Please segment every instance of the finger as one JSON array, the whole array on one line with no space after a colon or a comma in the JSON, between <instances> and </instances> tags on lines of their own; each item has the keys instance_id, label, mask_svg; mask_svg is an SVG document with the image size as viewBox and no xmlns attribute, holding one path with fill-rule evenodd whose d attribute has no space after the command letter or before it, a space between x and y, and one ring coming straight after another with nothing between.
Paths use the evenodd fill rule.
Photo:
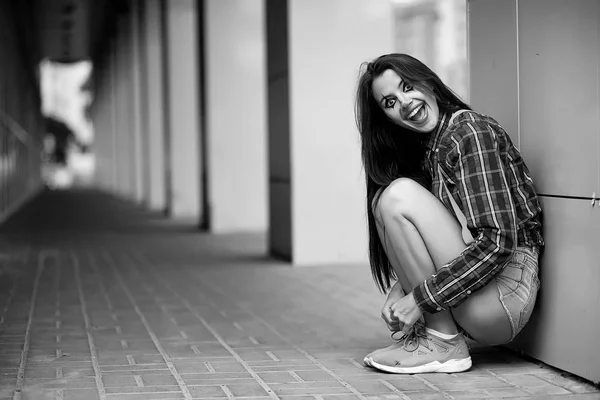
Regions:
<instances>
[{"instance_id":1,"label":"finger","mask_svg":"<svg viewBox=\"0 0 600 400\"><path fill-rule=\"evenodd\" d=\"M390 315L391 320L398 321L402 323L404 322L405 316L403 313L398 311L397 308L393 307L390 307Z\"/></svg>"},{"instance_id":2,"label":"finger","mask_svg":"<svg viewBox=\"0 0 600 400\"><path fill-rule=\"evenodd\" d=\"M408 325L404 324L402 328L402 332L405 334L407 334L411 331L412 327L412 325Z\"/></svg>"},{"instance_id":3,"label":"finger","mask_svg":"<svg viewBox=\"0 0 600 400\"><path fill-rule=\"evenodd\" d=\"M381 318L383 319L386 324L390 325L393 321L387 313L383 310L382 310L381 314Z\"/></svg>"},{"instance_id":4,"label":"finger","mask_svg":"<svg viewBox=\"0 0 600 400\"><path fill-rule=\"evenodd\" d=\"M387 322L385 323L390 323L396 320L396 319L393 314L392 310L390 306L385 305L382 310L382 318Z\"/></svg>"},{"instance_id":5,"label":"finger","mask_svg":"<svg viewBox=\"0 0 600 400\"><path fill-rule=\"evenodd\" d=\"M400 331L402 327L402 325L398 322L400 321L392 321L391 323L387 323L388 329L393 332Z\"/></svg>"}]
</instances>

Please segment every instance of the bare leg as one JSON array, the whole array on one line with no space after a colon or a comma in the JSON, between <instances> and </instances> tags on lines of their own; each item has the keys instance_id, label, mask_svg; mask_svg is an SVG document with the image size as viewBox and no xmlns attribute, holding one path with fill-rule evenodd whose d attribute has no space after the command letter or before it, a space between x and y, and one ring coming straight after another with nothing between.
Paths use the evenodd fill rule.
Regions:
<instances>
[{"instance_id":1,"label":"bare leg","mask_svg":"<svg viewBox=\"0 0 600 400\"><path fill-rule=\"evenodd\" d=\"M395 181L384 190L374 210L378 226L379 235L391 263L405 292L410 293L418 285L435 273L438 268L457 257L467 247L462 238L460 224L438 199L417 183L409 179L402 178ZM426 326L443 333L453 334L458 332L455 320L472 336L480 342L490 344L506 343L511 335L511 325L500 301L495 279L484 288L474 293L459 306L451 311L444 311L434 314L425 314Z\"/></svg>"},{"instance_id":2,"label":"bare leg","mask_svg":"<svg viewBox=\"0 0 600 400\"><path fill-rule=\"evenodd\" d=\"M389 228L386 227L392 225L389 223L385 226L378 223L379 238L383 238L385 228L385 250L405 293L411 293L414 287L425 280L435 272L435 267L430 257L423 241L413 224L406 220L398 221L400 226ZM449 311L443 311L436 314L424 314L426 326L443 333L453 334L458 333L456 325ZM411 264L426 267L421 269L417 268L410 268ZM398 251L404 248L411 251L404 252Z\"/></svg>"}]
</instances>

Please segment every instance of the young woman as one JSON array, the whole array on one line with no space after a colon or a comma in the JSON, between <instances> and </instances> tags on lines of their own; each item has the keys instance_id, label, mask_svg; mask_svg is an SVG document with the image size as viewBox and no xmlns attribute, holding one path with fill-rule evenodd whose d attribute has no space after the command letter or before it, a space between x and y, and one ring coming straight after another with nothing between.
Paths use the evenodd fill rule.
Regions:
<instances>
[{"instance_id":1,"label":"young woman","mask_svg":"<svg viewBox=\"0 0 600 400\"><path fill-rule=\"evenodd\" d=\"M539 251L544 245L541 233L541 206L529 172L520 154L503 128L493 119L473 111L446 86L435 73L415 58L404 54L388 54L366 64L357 87L356 116L362 142L362 156L366 175L370 260L373 277L381 290L390 292L380 314L393 334L404 333L397 343L369 354L364 361L366 365L392 373L456 372L468 370L472 363L463 333L481 343L492 345L510 342L526 324L531 314L539 287L538 270Z\"/></svg>"}]
</instances>

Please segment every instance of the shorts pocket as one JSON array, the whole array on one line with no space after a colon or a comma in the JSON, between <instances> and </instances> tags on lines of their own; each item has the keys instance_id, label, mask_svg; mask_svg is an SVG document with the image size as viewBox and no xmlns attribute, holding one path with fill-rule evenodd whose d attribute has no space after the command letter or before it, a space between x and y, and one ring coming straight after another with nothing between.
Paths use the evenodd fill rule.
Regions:
<instances>
[{"instance_id":1,"label":"shorts pocket","mask_svg":"<svg viewBox=\"0 0 600 400\"><path fill-rule=\"evenodd\" d=\"M531 277L531 284L529 290L529 294L521 311L519 320L517 328L517 333L526 325L530 318L534 308L536 302L537 296L538 291L540 286L540 282L538 278L536 273L533 273Z\"/></svg>"},{"instance_id":2,"label":"shorts pocket","mask_svg":"<svg viewBox=\"0 0 600 400\"><path fill-rule=\"evenodd\" d=\"M524 268L524 255L520 253L516 253L513 257L506 265L502 271L497 277L498 284L503 285L503 291L505 294L509 294L517 290L517 289L523 280Z\"/></svg>"}]
</instances>

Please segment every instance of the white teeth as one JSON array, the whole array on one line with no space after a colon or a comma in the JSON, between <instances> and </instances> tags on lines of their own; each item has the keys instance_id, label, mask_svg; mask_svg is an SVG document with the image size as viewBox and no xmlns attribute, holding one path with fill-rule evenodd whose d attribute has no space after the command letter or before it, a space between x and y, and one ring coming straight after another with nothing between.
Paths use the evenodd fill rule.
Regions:
<instances>
[{"instance_id":1,"label":"white teeth","mask_svg":"<svg viewBox=\"0 0 600 400\"><path fill-rule=\"evenodd\" d=\"M423 105L421 105L417 107L407 116L407 119L410 119L416 115L418 111L422 108Z\"/></svg>"}]
</instances>

